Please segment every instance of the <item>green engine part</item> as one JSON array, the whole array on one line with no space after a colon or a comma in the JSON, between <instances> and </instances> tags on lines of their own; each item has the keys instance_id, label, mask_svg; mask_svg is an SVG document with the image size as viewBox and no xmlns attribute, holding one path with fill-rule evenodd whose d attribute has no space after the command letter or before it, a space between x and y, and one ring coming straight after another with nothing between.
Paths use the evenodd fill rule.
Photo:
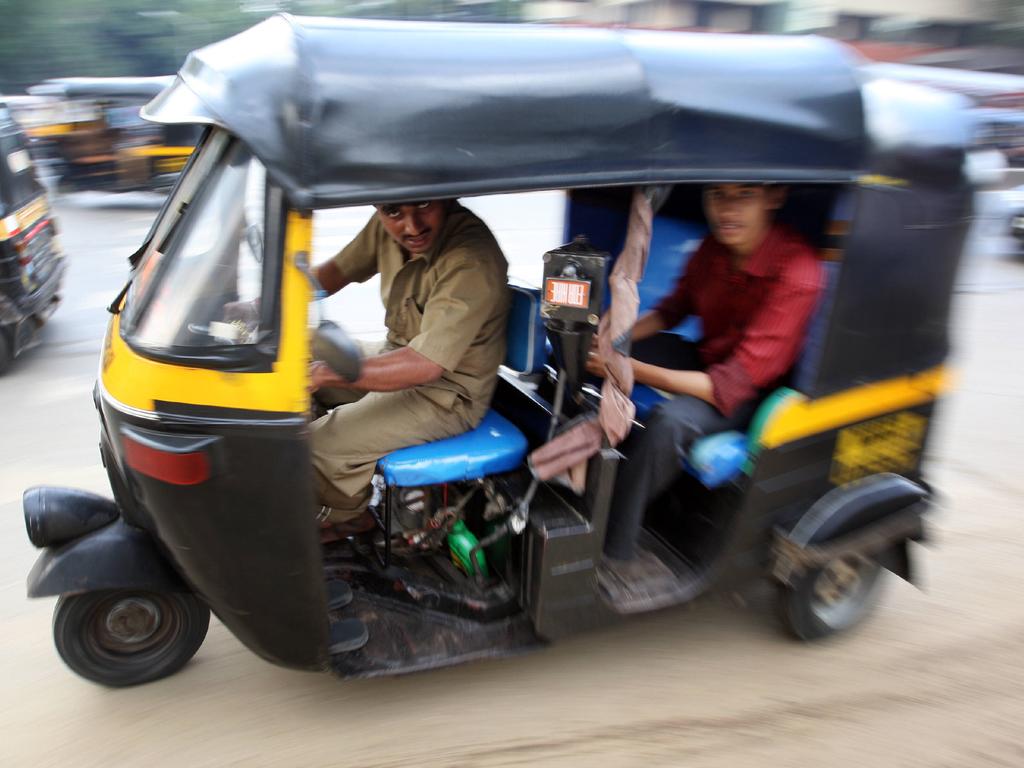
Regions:
<instances>
[{"instance_id":1,"label":"green engine part","mask_svg":"<svg viewBox=\"0 0 1024 768\"><path fill-rule=\"evenodd\" d=\"M473 550L479 542L476 536L466 527L464 522L459 520L452 528L447 537L448 544L452 561L457 567L468 575L474 575L478 574L485 578L489 577L486 559L482 549L476 553L475 562L475 568L471 563L471 555Z\"/></svg>"}]
</instances>

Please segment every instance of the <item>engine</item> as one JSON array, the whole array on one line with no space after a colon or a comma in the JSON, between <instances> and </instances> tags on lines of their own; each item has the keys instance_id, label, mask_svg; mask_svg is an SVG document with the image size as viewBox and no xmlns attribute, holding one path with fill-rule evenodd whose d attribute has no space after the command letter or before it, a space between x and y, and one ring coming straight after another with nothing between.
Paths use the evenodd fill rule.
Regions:
<instances>
[{"instance_id":1,"label":"engine","mask_svg":"<svg viewBox=\"0 0 1024 768\"><path fill-rule=\"evenodd\" d=\"M522 485L513 475L474 481L410 488L391 488L392 549L396 554L439 553L448 550L454 563L465 572L473 570L469 566L471 551L487 545L489 536L508 516L512 509L517 486ZM482 564L483 552L472 555Z\"/></svg>"}]
</instances>

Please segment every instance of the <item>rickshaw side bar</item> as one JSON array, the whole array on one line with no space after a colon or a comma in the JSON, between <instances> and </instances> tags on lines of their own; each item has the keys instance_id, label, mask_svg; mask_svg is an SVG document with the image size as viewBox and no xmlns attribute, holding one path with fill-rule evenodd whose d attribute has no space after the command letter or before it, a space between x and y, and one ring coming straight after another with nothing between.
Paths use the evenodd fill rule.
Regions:
<instances>
[{"instance_id":1,"label":"rickshaw side bar","mask_svg":"<svg viewBox=\"0 0 1024 768\"><path fill-rule=\"evenodd\" d=\"M819 433L877 416L931 402L951 388L953 376L944 365L922 373L868 384L814 400L795 398L788 401L778 412L774 413L761 434L760 443L763 448L770 449Z\"/></svg>"}]
</instances>

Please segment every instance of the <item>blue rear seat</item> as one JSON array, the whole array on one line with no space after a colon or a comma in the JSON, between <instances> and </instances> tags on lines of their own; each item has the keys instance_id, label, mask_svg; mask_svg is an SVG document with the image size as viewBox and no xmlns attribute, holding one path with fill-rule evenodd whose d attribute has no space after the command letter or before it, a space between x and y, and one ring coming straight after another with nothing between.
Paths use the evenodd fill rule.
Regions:
<instances>
[{"instance_id":1,"label":"blue rear seat","mask_svg":"<svg viewBox=\"0 0 1024 768\"><path fill-rule=\"evenodd\" d=\"M512 470L521 465L525 459L528 446L525 436L509 421L491 409L476 428L449 438L401 449L385 456L377 464L388 485L403 487L420 486L478 479L489 475ZM507 335L506 366L520 373L536 373L544 368L546 335L540 317L540 291L511 286L512 298Z\"/></svg>"},{"instance_id":2,"label":"blue rear seat","mask_svg":"<svg viewBox=\"0 0 1024 768\"><path fill-rule=\"evenodd\" d=\"M749 451L747 434L737 431L730 431L706 436L696 441L692 447L684 467L707 487L712 488L720 487L740 475L744 468ZM799 390L807 387L817 368L823 350L828 318L839 274L839 264L835 262L822 262L824 273L824 283L822 293L808 327L804 346L793 373L793 381ZM656 390L641 383L633 388L632 399L636 407L636 417L641 423L647 419L654 408L666 398Z\"/></svg>"}]
</instances>

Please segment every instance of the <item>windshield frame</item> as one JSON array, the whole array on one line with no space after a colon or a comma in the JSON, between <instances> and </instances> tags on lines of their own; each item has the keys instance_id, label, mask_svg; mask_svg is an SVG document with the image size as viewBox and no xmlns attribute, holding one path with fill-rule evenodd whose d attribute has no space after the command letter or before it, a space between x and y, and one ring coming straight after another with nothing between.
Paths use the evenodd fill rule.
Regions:
<instances>
[{"instance_id":1,"label":"windshield frame","mask_svg":"<svg viewBox=\"0 0 1024 768\"><path fill-rule=\"evenodd\" d=\"M138 320L144 317L149 304L166 275L168 267L174 261L173 254L167 254L182 230L180 224L199 214L201 208L192 209L194 202L202 202L219 170L233 151L242 142L225 131L210 131L198 146L187 168L154 222L135 268L120 312L119 335L127 346L141 356L160 362L232 372L270 372L277 358L280 339L280 295L287 207L282 190L267 175L263 202L264 236L260 299L259 339L253 344L220 344L200 347L175 345L159 346L140 342L135 336ZM153 272L141 285L139 279L156 253L160 255L159 261L151 267Z\"/></svg>"}]
</instances>

